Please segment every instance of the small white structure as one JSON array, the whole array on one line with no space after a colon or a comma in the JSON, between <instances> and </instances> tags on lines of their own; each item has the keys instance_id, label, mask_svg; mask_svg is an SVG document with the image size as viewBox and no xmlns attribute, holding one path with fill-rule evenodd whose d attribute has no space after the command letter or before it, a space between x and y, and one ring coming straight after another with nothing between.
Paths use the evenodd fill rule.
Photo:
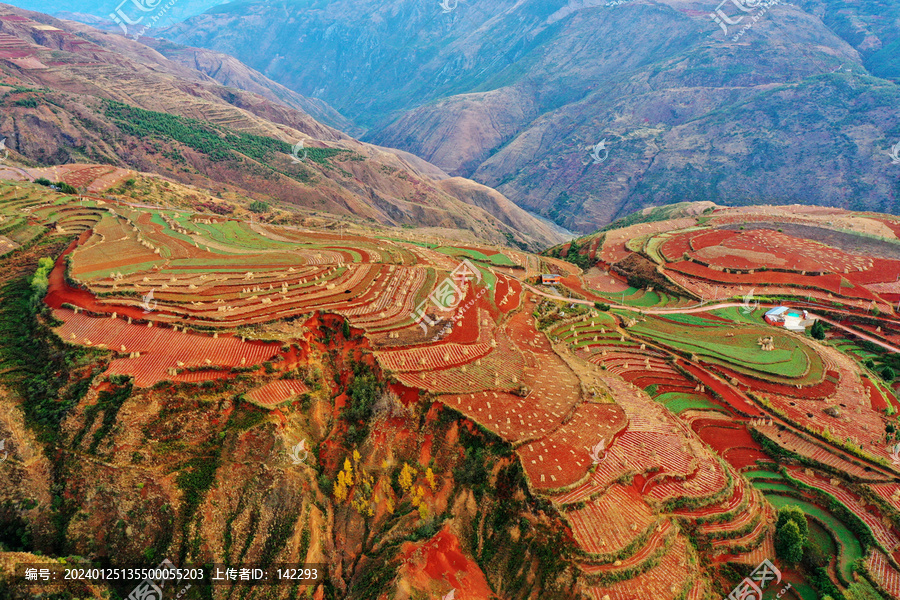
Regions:
<instances>
[{"instance_id":1,"label":"small white structure","mask_svg":"<svg viewBox=\"0 0 900 600\"><path fill-rule=\"evenodd\" d=\"M808 317L808 312L804 310L793 309L785 306L781 306L772 309L765 313L764 317L765 321L771 325L776 326L783 327L789 330L799 332L805 332L806 328L814 323Z\"/></svg>"}]
</instances>

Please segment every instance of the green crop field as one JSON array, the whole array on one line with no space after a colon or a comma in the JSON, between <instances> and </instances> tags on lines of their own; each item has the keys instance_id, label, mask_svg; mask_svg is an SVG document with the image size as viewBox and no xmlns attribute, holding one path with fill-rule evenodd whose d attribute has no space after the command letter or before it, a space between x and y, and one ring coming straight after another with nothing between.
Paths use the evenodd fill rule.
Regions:
<instances>
[{"instance_id":1,"label":"green crop field","mask_svg":"<svg viewBox=\"0 0 900 600\"><path fill-rule=\"evenodd\" d=\"M722 412L726 412L722 407L704 397L687 393L675 392L667 392L656 397L655 400L665 405L667 409L676 414L692 409L701 410L713 410Z\"/></svg>"},{"instance_id":2,"label":"green crop field","mask_svg":"<svg viewBox=\"0 0 900 600\"><path fill-rule=\"evenodd\" d=\"M646 321L639 323L630 329L633 334L647 337L676 349L695 354L709 362L716 363L752 376L768 378L785 383L814 383L820 381L824 373L824 367L818 354L810 347L789 336L780 336L776 338L774 351L763 351L757 343L760 338L771 334L762 328L744 326L730 330L731 337L725 337L718 328L699 327L655 317L648 317Z\"/></svg>"},{"instance_id":3,"label":"green crop field","mask_svg":"<svg viewBox=\"0 0 900 600\"><path fill-rule=\"evenodd\" d=\"M756 486L755 480L771 480L786 481L782 475L778 472L756 469L744 471L743 470L742 475L754 482Z\"/></svg>"},{"instance_id":4,"label":"green crop field","mask_svg":"<svg viewBox=\"0 0 900 600\"><path fill-rule=\"evenodd\" d=\"M463 257L490 264L494 266L502 266L513 267L517 264L504 254L498 253L488 255L473 249L453 247L439 247L437 251L455 258Z\"/></svg>"},{"instance_id":5,"label":"green crop field","mask_svg":"<svg viewBox=\"0 0 900 600\"><path fill-rule=\"evenodd\" d=\"M863 550L861 544L847 526L831 513L818 506L806 501L783 495L773 491L766 491L763 486L759 485L755 481L754 486L759 487L772 505L779 508L789 505L797 505L810 517L816 520L836 537L842 547L838 562L838 566L845 581L853 581L853 570L854 562L864 557Z\"/></svg>"}]
</instances>

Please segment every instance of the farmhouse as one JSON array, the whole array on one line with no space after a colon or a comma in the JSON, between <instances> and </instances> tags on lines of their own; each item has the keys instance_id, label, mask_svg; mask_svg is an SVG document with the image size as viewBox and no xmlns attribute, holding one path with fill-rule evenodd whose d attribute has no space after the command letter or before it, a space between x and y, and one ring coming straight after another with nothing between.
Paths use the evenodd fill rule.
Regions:
<instances>
[{"instance_id":1,"label":"farmhouse","mask_svg":"<svg viewBox=\"0 0 900 600\"><path fill-rule=\"evenodd\" d=\"M782 327L792 331L804 332L807 326L812 325L812 320L810 320L806 310L799 310L781 306L769 310L764 316L765 321L771 325Z\"/></svg>"},{"instance_id":2,"label":"farmhouse","mask_svg":"<svg viewBox=\"0 0 900 600\"><path fill-rule=\"evenodd\" d=\"M561 276L558 274L541 274L541 283L545 285L553 285L561 283Z\"/></svg>"}]
</instances>

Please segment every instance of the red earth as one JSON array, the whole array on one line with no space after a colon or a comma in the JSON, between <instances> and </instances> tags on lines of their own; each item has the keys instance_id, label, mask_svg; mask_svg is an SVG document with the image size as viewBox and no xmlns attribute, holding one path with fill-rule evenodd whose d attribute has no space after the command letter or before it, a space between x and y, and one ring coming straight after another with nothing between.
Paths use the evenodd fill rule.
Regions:
<instances>
[{"instance_id":1,"label":"red earth","mask_svg":"<svg viewBox=\"0 0 900 600\"><path fill-rule=\"evenodd\" d=\"M428 597L442 597L454 590L456 600L494 600L498 597L493 593L483 573L475 561L462 552L459 539L446 527L429 540L415 543L409 542L403 544L399 554L402 561L399 571L401 578L409 583L412 588L424 591ZM390 596L386 593L379 597L385 600Z\"/></svg>"}]
</instances>

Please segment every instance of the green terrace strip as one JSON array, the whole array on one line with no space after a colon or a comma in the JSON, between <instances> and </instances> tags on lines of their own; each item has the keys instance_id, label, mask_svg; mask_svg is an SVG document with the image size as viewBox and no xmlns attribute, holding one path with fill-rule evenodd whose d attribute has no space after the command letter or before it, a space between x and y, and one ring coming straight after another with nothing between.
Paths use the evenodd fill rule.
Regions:
<instances>
[{"instance_id":1,"label":"green terrace strip","mask_svg":"<svg viewBox=\"0 0 900 600\"><path fill-rule=\"evenodd\" d=\"M853 574L855 567L855 562L863 558L864 554L861 544L851 530L831 513L820 507L809 502L779 492L797 493L794 487L777 484L767 484L763 482L754 482L755 486L762 490L768 501L778 508L790 505L799 506L810 518L814 519L831 533L838 542L841 550L838 557L839 575L847 582L853 581ZM788 490L782 490L784 486Z\"/></svg>"},{"instance_id":2,"label":"green terrace strip","mask_svg":"<svg viewBox=\"0 0 900 600\"><path fill-rule=\"evenodd\" d=\"M204 154L213 162L238 159L238 153L263 163L274 153L291 154L292 146L286 142L262 136L235 131L195 119L146 110L113 100L103 99L105 115L113 120L122 131L140 138L154 138L175 140L196 151ZM329 158L345 153L350 154L350 150L310 147L305 149L308 159L320 164L327 164Z\"/></svg>"}]
</instances>

